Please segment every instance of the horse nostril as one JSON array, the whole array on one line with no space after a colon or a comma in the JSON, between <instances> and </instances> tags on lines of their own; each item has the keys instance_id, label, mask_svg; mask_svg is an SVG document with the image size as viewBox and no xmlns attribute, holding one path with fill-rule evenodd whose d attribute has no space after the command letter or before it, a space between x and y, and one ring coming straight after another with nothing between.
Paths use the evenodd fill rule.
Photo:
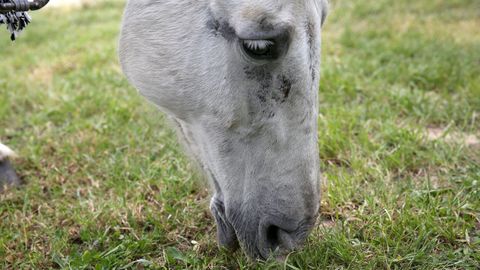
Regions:
<instances>
[{"instance_id":1,"label":"horse nostril","mask_svg":"<svg viewBox=\"0 0 480 270\"><path fill-rule=\"evenodd\" d=\"M280 242L279 231L280 233L280 228L274 225L270 225L266 230L266 239L267 243L271 250L276 250L280 245L279 240Z\"/></svg>"},{"instance_id":2,"label":"horse nostril","mask_svg":"<svg viewBox=\"0 0 480 270\"><path fill-rule=\"evenodd\" d=\"M266 228L265 235L266 246L269 252L280 252L291 251L294 247L294 241L292 233L288 232L275 225L271 225Z\"/></svg>"}]
</instances>

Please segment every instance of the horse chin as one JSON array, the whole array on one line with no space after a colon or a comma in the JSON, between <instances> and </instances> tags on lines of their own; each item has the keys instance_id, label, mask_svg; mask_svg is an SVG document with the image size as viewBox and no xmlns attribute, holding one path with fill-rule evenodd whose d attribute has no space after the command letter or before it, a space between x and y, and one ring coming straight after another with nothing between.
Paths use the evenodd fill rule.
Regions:
<instances>
[{"instance_id":1,"label":"horse chin","mask_svg":"<svg viewBox=\"0 0 480 270\"><path fill-rule=\"evenodd\" d=\"M214 216L216 220L217 226L217 238L219 246L220 246L232 252L236 251L239 247L238 237L237 239L236 233L233 227L228 220L225 213L225 207L223 201L218 198L214 196L211 201L211 206L210 204L211 211Z\"/></svg>"}]
</instances>

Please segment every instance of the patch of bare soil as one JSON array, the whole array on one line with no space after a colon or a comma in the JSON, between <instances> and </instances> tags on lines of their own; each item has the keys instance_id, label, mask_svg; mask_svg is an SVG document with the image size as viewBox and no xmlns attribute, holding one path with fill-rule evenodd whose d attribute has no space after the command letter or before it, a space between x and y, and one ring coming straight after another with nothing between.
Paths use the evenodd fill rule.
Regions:
<instances>
[{"instance_id":1,"label":"patch of bare soil","mask_svg":"<svg viewBox=\"0 0 480 270\"><path fill-rule=\"evenodd\" d=\"M465 133L461 132L450 132L446 129L436 127L427 128L427 138L432 141L437 140L442 140L446 142L459 143L463 144L468 147L475 147L480 146L480 140L478 135Z\"/></svg>"}]
</instances>

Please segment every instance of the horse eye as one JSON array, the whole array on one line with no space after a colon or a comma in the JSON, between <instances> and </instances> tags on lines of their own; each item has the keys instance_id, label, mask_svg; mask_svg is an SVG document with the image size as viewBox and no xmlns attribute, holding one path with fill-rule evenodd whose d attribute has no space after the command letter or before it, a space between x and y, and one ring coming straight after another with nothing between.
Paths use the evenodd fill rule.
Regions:
<instances>
[{"instance_id":1,"label":"horse eye","mask_svg":"<svg viewBox=\"0 0 480 270\"><path fill-rule=\"evenodd\" d=\"M250 57L257 60L272 60L278 58L278 53L276 53L276 45L274 41L268 40L242 40L241 43L243 51Z\"/></svg>"}]
</instances>

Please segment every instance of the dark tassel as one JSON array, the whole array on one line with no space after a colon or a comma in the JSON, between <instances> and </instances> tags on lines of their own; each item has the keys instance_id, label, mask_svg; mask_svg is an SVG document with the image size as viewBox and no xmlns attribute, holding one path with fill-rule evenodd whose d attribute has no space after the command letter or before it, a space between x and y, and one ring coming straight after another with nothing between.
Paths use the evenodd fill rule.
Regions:
<instances>
[{"instance_id":1,"label":"dark tassel","mask_svg":"<svg viewBox=\"0 0 480 270\"><path fill-rule=\"evenodd\" d=\"M7 28L7 29L11 34L10 38L13 42L22 30L23 31L26 27L31 21L31 18L28 13L23 11L21 12L10 11L5 13L0 13L0 24L6 24ZM0 0L0 3L7 3L10 1L8 0Z\"/></svg>"}]
</instances>

